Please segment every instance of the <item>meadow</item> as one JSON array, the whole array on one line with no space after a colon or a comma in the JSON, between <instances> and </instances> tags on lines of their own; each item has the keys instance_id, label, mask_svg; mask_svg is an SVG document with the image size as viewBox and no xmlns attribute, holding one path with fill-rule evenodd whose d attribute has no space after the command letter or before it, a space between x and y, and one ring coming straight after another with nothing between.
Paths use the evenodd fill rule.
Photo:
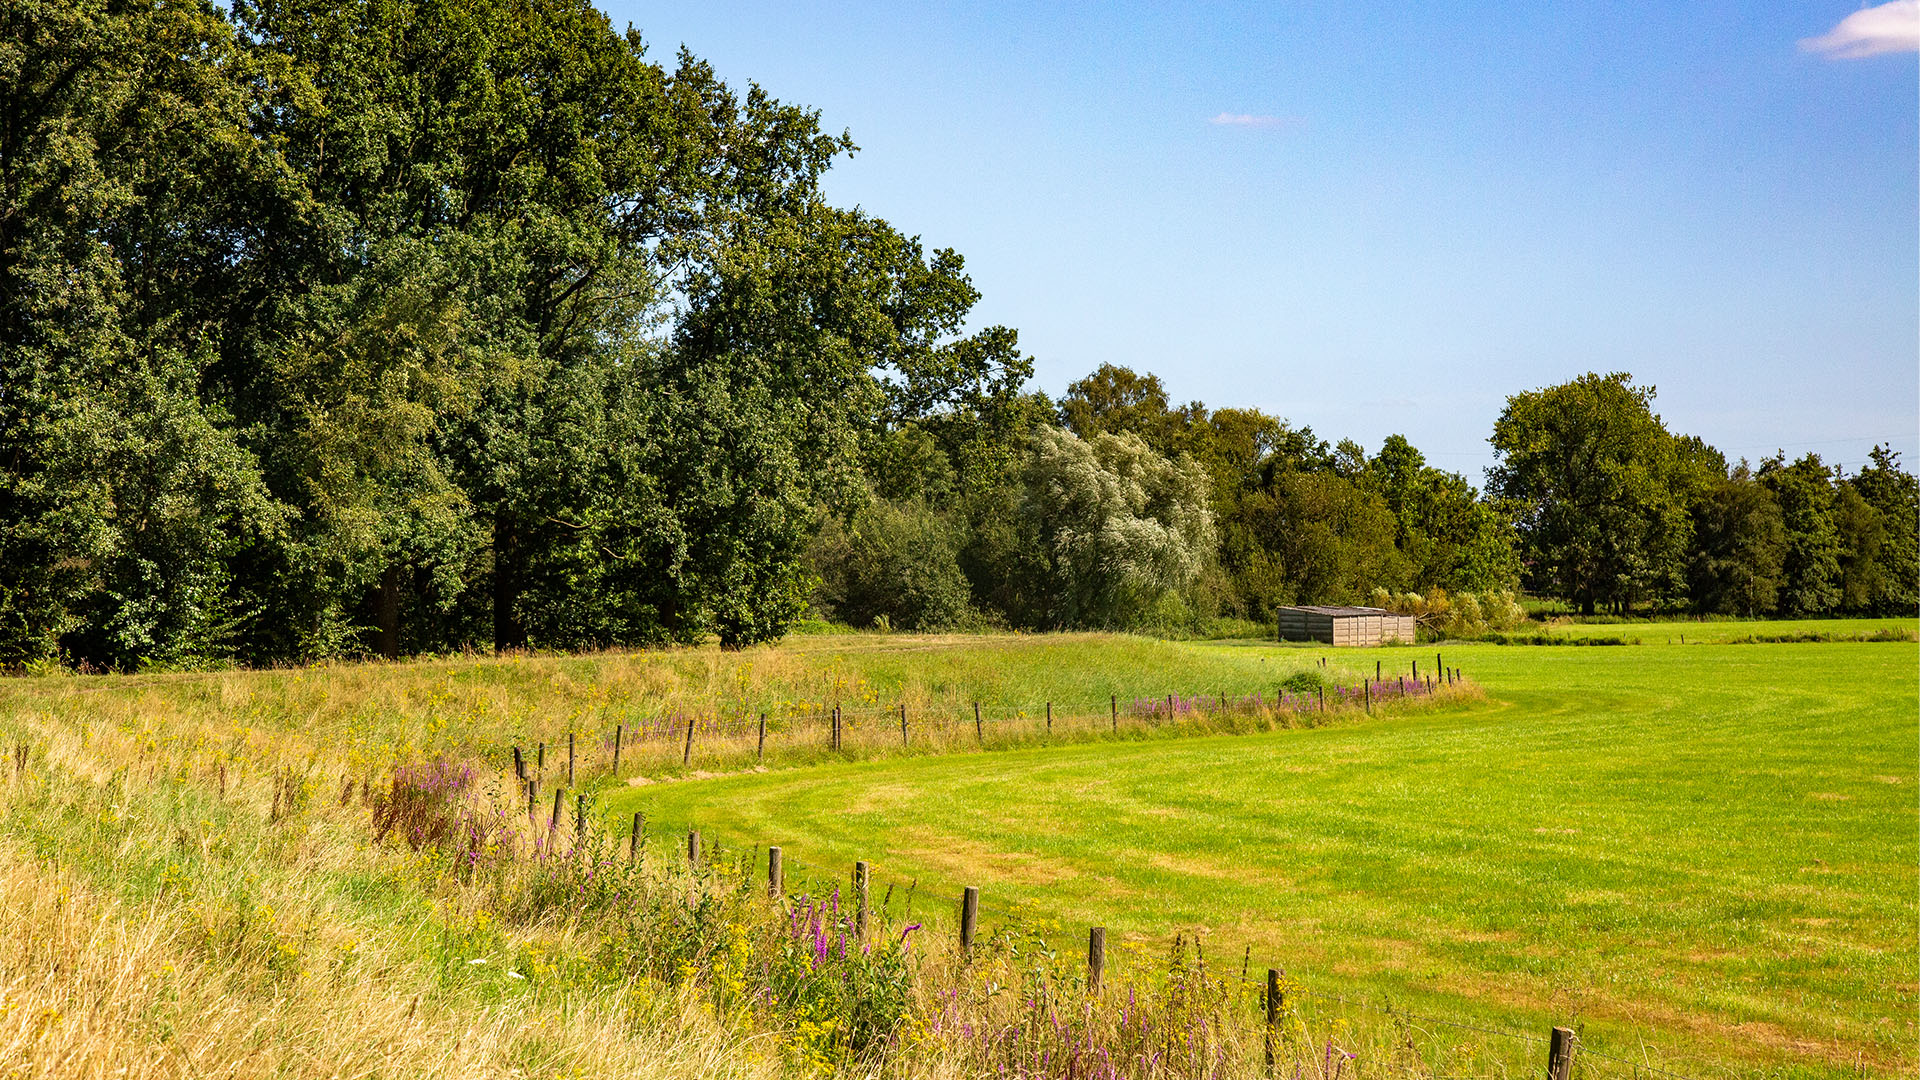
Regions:
<instances>
[{"instance_id":1,"label":"meadow","mask_svg":"<svg viewBox=\"0 0 1920 1080\"><path fill-rule=\"evenodd\" d=\"M1148 950L1179 933L1199 934L1216 957L1282 967L1325 1012L1365 1026L1373 1009L1344 1007L1334 997L1538 1036L1553 1022L1580 1026L1584 1045L1690 1075L1910 1073L1915 1063L1915 647L1904 643L1837 643L1568 649L1483 646L1446 648L1492 699L1355 724L1164 743L1076 746L773 772L636 788L609 801L612 814L641 808L668 833L693 825L737 843L778 843L795 858L832 869L862 858L944 915L960 885L975 885L1014 922L1052 926L1063 943L1095 924ZM1246 668L1299 655L1298 646L1188 645L1194 660ZM1534 1046L1467 1033L1475 1052L1524 1068ZM1456 1057L1461 1031L1438 1026L1420 1038L1429 1059ZM1385 660L1390 670L1431 650L1385 649L1338 662Z\"/></svg>"},{"instance_id":2,"label":"meadow","mask_svg":"<svg viewBox=\"0 0 1920 1080\"><path fill-rule=\"evenodd\" d=\"M964 637L846 634L795 638L775 648L498 657L127 677L59 676L0 681L0 745L13 751L0 827L0 1069L21 1076L964 1075L1132 1048L1140 1075L1255 1075L1259 991L1237 979L1242 965L1288 970L1283 1069L1290 1077L1512 1075L1540 1067L1548 1023L1580 1030L1582 1077L1660 1068L1690 1076L1910 1074L1914 1068L1914 645L1897 643L1570 648L1441 645L1469 686L1377 707L1272 708L1278 690L1349 685L1381 668L1432 671L1433 647L1351 652L1258 643L1176 643L1103 635ZM760 875L768 842L785 847L790 892L830 898L856 858L872 862L879 931L871 953L829 954L846 908L768 907ZM563 786L560 747L576 734L587 827L524 812L509 747L548 745L542 793ZM983 889L981 953L956 968L952 910L961 884ZM1091 924L1113 935L1112 995L1086 999L1080 954ZM669 736L627 744L622 776L610 777L606 733L616 726ZM767 712L772 733L762 760L751 736L717 726ZM854 1039L877 1008L895 1026L885 1045ZM673 721L706 718L688 765ZM624 847L635 810L650 818L639 863ZM703 830L701 873L687 872L682 832ZM835 704L850 725L838 752L822 737ZM435 821L469 835L408 843ZM908 747L892 724L902 703L914 721ZM1170 692L1183 711L1150 712Z\"/></svg>"},{"instance_id":3,"label":"meadow","mask_svg":"<svg viewBox=\"0 0 1920 1080\"><path fill-rule=\"evenodd\" d=\"M579 826L571 790L554 815L524 811L508 774L509 746L549 746L542 793L562 787L564 741L674 718L771 711L785 736L770 742L767 765L799 767L835 756L818 736L828 702L886 695L915 702L917 719L947 712L947 733L928 721L909 750L856 733L838 753L941 754L975 699L997 709L987 746L1032 742L1044 719L1019 717L1021 682L1071 669L1115 692L1127 684L1083 673L1128 668L1156 696L1168 671L1210 687L1272 689L1275 668L1316 669L1304 654L1284 666L1191 653L1159 641L1095 636L994 641L845 635L729 654L710 649L331 665L292 670L0 679L0 915L0 1072L17 1077L588 1076L973 1075L1033 1056L1060 1064L1098 1052L1146 1063L1126 1075L1160 1076L1203 1050L1211 1064L1181 1075L1246 1076L1245 1026L1220 1027L1227 989L1174 963L1138 1000L1159 1002L1152 1023L1127 1023L1133 998L1090 999L1062 1025L1018 1005L1005 986L1045 987L1047 1008L1072 992L1074 975L1037 970L1006 935L993 935L959 968L950 941L919 948L895 925L868 950L829 952L828 940L848 932L848 908L768 901L763 886L712 847L695 873L669 857L629 857L623 834ZM628 744L627 775L684 775L677 739ZM580 739L580 795L611 784L604 741ZM1118 738L1176 738L1194 723L1157 727L1129 720ZM1288 1055L1317 1076L1310 1044L1289 1033ZM696 774L721 750L738 760L743 748L700 746Z\"/></svg>"},{"instance_id":4,"label":"meadow","mask_svg":"<svg viewBox=\"0 0 1920 1080\"><path fill-rule=\"evenodd\" d=\"M1667 645L1726 643L1821 643L1827 641L1867 641L1891 638L1912 639L1915 635L1914 620L1894 618L1796 619L1648 619L1559 617L1522 628L1515 636L1530 638L1537 636L1572 641L1608 640L1626 644Z\"/></svg>"}]
</instances>

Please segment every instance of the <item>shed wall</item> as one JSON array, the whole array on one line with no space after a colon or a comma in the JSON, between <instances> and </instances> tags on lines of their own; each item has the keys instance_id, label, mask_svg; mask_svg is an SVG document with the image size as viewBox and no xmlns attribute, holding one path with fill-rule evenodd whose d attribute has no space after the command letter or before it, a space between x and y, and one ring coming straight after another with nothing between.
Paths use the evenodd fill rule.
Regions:
<instances>
[{"instance_id":1,"label":"shed wall","mask_svg":"<svg viewBox=\"0 0 1920 1080\"><path fill-rule=\"evenodd\" d=\"M1347 647L1365 647L1397 642L1411 645L1415 640L1415 619L1411 616L1388 614L1358 614L1337 616L1293 609L1278 612L1277 627L1279 639L1285 641L1319 641L1331 645Z\"/></svg>"},{"instance_id":2,"label":"shed wall","mask_svg":"<svg viewBox=\"0 0 1920 1080\"><path fill-rule=\"evenodd\" d=\"M1319 641L1330 644L1336 644L1336 621L1332 616L1296 610L1282 610L1278 616L1279 638L1286 641Z\"/></svg>"}]
</instances>

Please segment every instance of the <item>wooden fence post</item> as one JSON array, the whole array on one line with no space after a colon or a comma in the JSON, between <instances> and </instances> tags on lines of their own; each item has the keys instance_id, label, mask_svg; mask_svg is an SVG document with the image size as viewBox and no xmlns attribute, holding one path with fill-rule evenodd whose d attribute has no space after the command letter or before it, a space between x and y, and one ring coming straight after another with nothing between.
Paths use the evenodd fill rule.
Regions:
<instances>
[{"instance_id":1,"label":"wooden fence post","mask_svg":"<svg viewBox=\"0 0 1920 1080\"><path fill-rule=\"evenodd\" d=\"M758 740L756 754L756 760L763 760L766 735L766 713L760 712L758 722Z\"/></svg>"},{"instance_id":2,"label":"wooden fence post","mask_svg":"<svg viewBox=\"0 0 1920 1080\"><path fill-rule=\"evenodd\" d=\"M1436 652L1435 663L1435 671L1437 672L1444 673L1445 668L1442 662L1442 658L1441 653Z\"/></svg>"},{"instance_id":3,"label":"wooden fence post","mask_svg":"<svg viewBox=\"0 0 1920 1080\"><path fill-rule=\"evenodd\" d=\"M587 794L579 793L576 799L576 813L574 827L576 845L587 837Z\"/></svg>"},{"instance_id":4,"label":"wooden fence post","mask_svg":"<svg viewBox=\"0 0 1920 1080\"><path fill-rule=\"evenodd\" d=\"M1379 681L1382 677L1382 662L1376 659L1376 674L1375 681Z\"/></svg>"},{"instance_id":5,"label":"wooden fence post","mask_svg":"<svg viewBox=\"0 0 1920 1080\"><path fill-rule=\"evenodd\" d=\"M1318 711L1325 713L1324 685L1316 687L1316 691L1318 699Z\"/></svg>"},{"instance_id":6,"label":"wooden fence post","mask_svg":"<svg viewBox=\"0 0 1920 1080\"><path fill-rule=\"evenodd\" d=\"M564 802L565 788L556 786L554 793L552 812L549 820L548 839L549 850L553 846L557 833L557 826L564 809Z\"/></svg>"},{"instance_id":7,"label":"wooden fence post","mask_svg":"<svg viewBox=\"0 0 1920 1080\"><path fill-rule=\"evenodd\" d=\"M544 770L545 745L543 741L537 744L536 769L542 771Z\"/></svg>"},{"instance_id":8,"label":"wooden fence post","mask_svg":"<svg viewBox=\"0 0 1920 1080\"><path fill-rule=\"evenodd\" d=\"M1110 695L1110 710L1112 722L1112 728L1113 732L1117 733L1117 695Z\"/></svg>"},{"instance_id":9,"label":"wooden fence post","mask_svg":"<svg viewBox=\"0 0 1920 1080\"><path fill-rule=\"evenodd\" d=\"M1046 729L1049 736L1051 734L1052 724L1052 718L1051 701L1046 702Z\"/></svg>"},{"instance_id":10,"label":"wooden fence post","mask_svg":"<svg viewBox=\"0 0 1920 1080\"><path fill-rule=\"evenodd\" d=\"M770 898L777 900L784 894L784 873L782 848L772 845L768 850L768 888Z\"/></svg>"},{"instance_id":11,"label":"wooden fence post","mask_svg":"<svg viewBox=\"0 0 1920 1080\"><path fill-rule=\"evenodd\" d=\"M513 761L516 778L523 782L527 779L526 767L521 749L516 743L513 747Z\"/></svg>"},{"instance_id":12,"label":"wooden fence post","mask_svg":"<svg viewBox=\"0 0 1920 1080\"><path fill-rule=\"evenodd\" d=\"M1104 927L1095 927L1090 929L1088 955L1088 992L1096 995L1101 989L1105 963L1106 944Z\"/></svg>"},{"instance_id":13,"label":"wooden fence post","mask_svg":"<svg viewBox=\"0 0 1920 1080\"><path fill-rule=\"evenodd\" d=\"M869 919L869 864L864 861L855 861L853 873L853 889L856 913L855 922L856 939L864 941L867 935Z\"/></svg>"},{"instance_id":14,"label":"wooden fence post","mask_svg":"<svg viewBox=\"0 0 1920 1080\"><path fill-rule=\"evenodd\" d=\"M1371 683L1363 680L1363 698L1366 711L1370 716L1371 713Z\"/></svg>"},{"instance_id":15,"label":"wooden fence post","mask_svg":"<svg viewBox=\"0 0 1920 1080\"><path fill-rule=\"evenodd\" d=\"M572 787L575 783L575 766L576 758L575 733L569 731L568 736L568 749L567 786Z\"/></svg>"},{"instance_id":16,"label":"wooden fence post","mask_svg":"<svg viewBox=\"0 0 1920 1080\"><path fill-rule=\"evenodd\" d=\"M700 834L698 830L690 830L687 839L687 853L689 869L693 870L698 869L700 853Z\"/></svg>"},{"instance_id":17,"label":"wooden fence post","mask_svg":"<svg viewBox=\"0 0 1920 1080\"><path fill-rule=\"evenodd\" d=\"M529 779L526 786L528 806L528 816L530 825L536 822L538 791L538 779Z\"/></svg>"},{"instance_id":18,"label":"wooden fence post","mask_svg":"<svg viewBox=\"0 0 1920 1080\"><path fill-rule=\"evenodd\" d=\"M1574 1054L1575 1036L1570 1029L1556 1026L1552 1028L1549 1052L1548 1073L1549 1080L1570 1080L1571 1067Z\"/></svg>"},{"instance_id":19,"label":"wooden fence post","mask_svg":"<svg viewBox=\"0 0 1920 1080\"><path fill-rule=\"evenodd\" d=\"M620 759L623 739L623 725L616 725L612 754L612 774L616 779L619 774Z\"/></svg>"},{"instance_id":20,"label":"wooden fence post","mask_svg":"<svg viewBox=\"0 0 1920 1080\"><path fill-rule=\"evenodd\" d=\"M690 764L691 749L693 742L695 723L696 717L689 716L688 720L686 736L683 752L683 768Z\"/></svg>"},{"instance_id":21,"label":"wooden fence post","mask_svg":"<svg viewBox=\"0 0 1920 1080\"><path fill-rule=\"evenodd\" d=\"M1276 1066L1276 1032L1282 1005L1282 995L1280 987L1280 978L1281 972L1277 969L1269 968L1267 974L1265 1002L1265 1059L1270 1075Z\"/></svg>"},{"instance_id":22,"label":"wooden fence post","mask_svg":"<svg viewBox=\"0 0 1920 1080\"><path fill-rule=\"evenodd\" d=\"M977 701L973 703L974 716L976 723L976 731L977 741L983 745L984 741L983 730L979 703Z\"/></svg>"},{"instance_id":23,"label":"wooden fence post","mask_svg":"<svg viewBox=\"0 0 1920 1080\"><path fill-rule=\"evenodd\" d=\"M979 892L978 887L966 886L963 892L960 923L960 944L964 960L971 960L977 919Z\"/></svg>"},{"instance_id":24,"label":"wooden fence post","mask_svg":"<svg viewBox=\"0 0 1920 1080\"><path fill-rule=\"evenodd\" d=\"M644 840L644 812L634 812L632 820L629 857L630 861L638 860Z\"/></svg>"}]
</instances>

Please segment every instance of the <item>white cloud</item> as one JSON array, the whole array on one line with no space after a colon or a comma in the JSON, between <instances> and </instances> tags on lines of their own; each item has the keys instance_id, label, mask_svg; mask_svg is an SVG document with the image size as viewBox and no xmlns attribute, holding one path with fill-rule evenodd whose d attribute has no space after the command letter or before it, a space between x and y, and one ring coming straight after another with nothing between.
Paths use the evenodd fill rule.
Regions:
<instances>
[{"instance_id":1,"label":"white cloud","mask_svg":"<svg viewBox=\"0 0 1920 1080\"><path fill-rule=\"evenodd\" d=\"M1256 128L1293 128L1299 126L1301 122L1298 118L1292 117L1222 112L1210 119L1208 123L1217 126ZM1920 0L1912 0L1919 4Z\"/></svg>"},{"instance_id":2,"label":"white cloud","mask_svg":"<svg viewBox=\"0 0 1920 1080\"><path fill-rule=\"evenodd\" d=\"M1920 0L1891 0L1885 3L1853 12L1825 34L1818 37L1803 39L1799 42L1801 49L1833 59L1853 59L1887 53L1920 51Z\"/></svg>"}]
</instances>

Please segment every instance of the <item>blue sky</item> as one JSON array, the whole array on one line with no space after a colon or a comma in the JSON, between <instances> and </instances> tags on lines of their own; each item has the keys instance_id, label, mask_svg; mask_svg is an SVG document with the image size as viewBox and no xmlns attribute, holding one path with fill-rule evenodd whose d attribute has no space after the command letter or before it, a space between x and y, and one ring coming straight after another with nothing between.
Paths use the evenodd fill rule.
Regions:
<instances>
[{"instance_id":1,"label":"blue sky","mask_svg":"<svg viewBox=\"0 0 1920 1080\"><path fill-rule=\"evenodd\" d=\"M1159 374L1177 399L1259 407L1372 450L1395 431L1477 484L1492 457L1485 441L1507 395L1593 371L1625 370L1656 387L1667 424L1754 460L1780 447L1858 466L1873 441L1891 441L1915 467L1920 411L1920 85L1911 44L1920 4L1907 0L1867 13L1846 2L1674 4L1036 6L1024 4L605 3L615 22L637 25L663 61L682 43L737 85L756 80L779 98L820 108L830 130L849 129L862 151L829 176L830 195L963 255L982 298L975 321L1015 326L1050 394L1107 360Z\"/></svg>"}]
</instances>

